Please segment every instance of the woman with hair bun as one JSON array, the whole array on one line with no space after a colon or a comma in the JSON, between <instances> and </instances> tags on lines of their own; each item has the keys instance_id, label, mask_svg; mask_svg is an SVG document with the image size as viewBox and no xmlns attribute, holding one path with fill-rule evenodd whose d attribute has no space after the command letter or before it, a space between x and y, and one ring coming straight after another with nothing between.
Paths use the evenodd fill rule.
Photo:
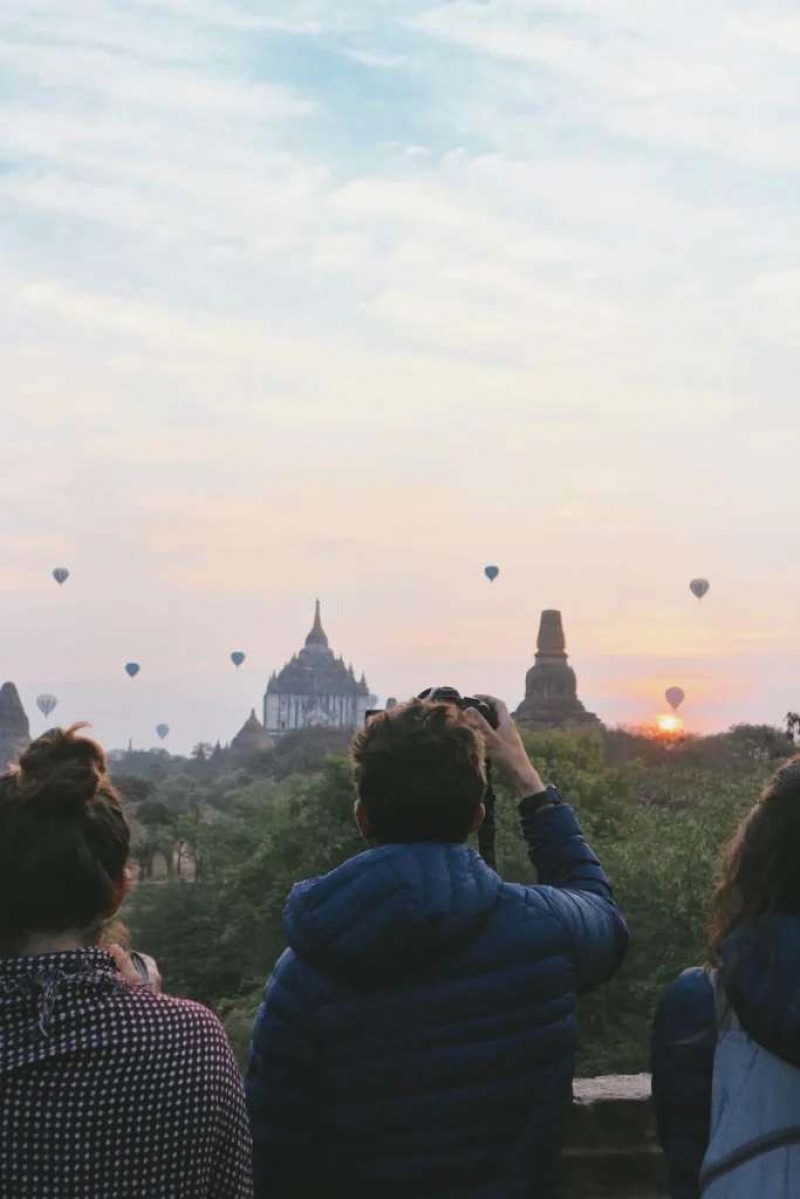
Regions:
<instances>
[{"instance_id":1,"label":"woman with hair bun","mask_svg":"<svg viewBox=\"0 0 800 1199\"><path fill-rule=\"evenodd\" d=\"M735 832L723 855L720 880L714 893L707 967L687 970L664 992L656 1018L653 1042L653 1087L660 1139L667 1159L671 1199L795 1199L800 1193L800 755L780 768Z\"/></svg>"},{"instance_id":2,"label":"woman with hair bun","mask_svg":"<svg viewBox=\"0 0 800 1199\"><path fill-rule=\"evenodd\" d=\"M125 953L100 947L104 931L126 894L130 832L121 801L109 778L105 753L96 742L78 735L83 725L46 732L23 753L17 766L0 778L0 1194L5 1199L147 1199L245 1199L252 1195L251 1148L240 1076L222 1026L213 1014L198 1004L157 994L152 980L142 980Z\"/></svg>"}]
</instances>

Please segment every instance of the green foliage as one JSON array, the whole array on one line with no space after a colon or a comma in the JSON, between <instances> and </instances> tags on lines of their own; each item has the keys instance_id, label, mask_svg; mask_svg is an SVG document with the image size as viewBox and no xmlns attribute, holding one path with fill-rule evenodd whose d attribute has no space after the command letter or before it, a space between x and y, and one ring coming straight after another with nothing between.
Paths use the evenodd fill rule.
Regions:
<instances>
[{"instance_id":1,"label":"green foliage","mask_svg":"<svg viewBox=\"0 0 800 1199\"><path fill-rule=\"evenodd\" d=\"M188 845L199 871L199 881L144 885L135 890L124 916L134 938L158 958L169 990L214 1004L248 994L264 982L271 966L284 947L281 925L281 912L291 886L300 879L329 870L363 848L352 821L353 798L348 763L343 759L330 759L320 773L308 776L296 775L279 786L266 780L253 781L229 796L226 810L186 811L175 834Z\"/></svg>"},{"instance_id":2,"label":"green foliage","mask_svg":"<svg viewBox=\"0 0 800 1199\"><path fill-rule=\"evenodd\" d=\"M582 1044L580 1064L583 1073L632 1072L648 1069L650 1029L657 999L663 987L687 967L704 962L708 911L722 846L755 797L763 780L761 774L723 780L714 774L692 773L689 777L673 776L673 801L656 806L629 805L621 836L593 836L592 843L608 872L632 934L631 948L621 972L606 986L582 1002ZM662 776L657 785L663 797L668 780Z\"/></svg>"},{"instance_id":3,"label":"green foliage","mask_svg":"<svg viewBox=\"0 0 800 1199\"><path fill-rule=\"evenodd\" d=\"M544 776L555 782L578 811L588 837L607 870L633 934L626 965L612 982L582 1001L580 1067L584 1074L646 1070L652 1015L660 990L685 967L703 961L708 906L722 846L778 761L792 749L784 734L761 726L737 728L717 738L683 738L666 744L623 731L586 735L555 732L529 737L527 746ZM179 845L197 868L197 881L142 882L128 903L125 917L136 943L158 958L168 990L211 1004L222 1014L238 1053L244 1053L254 1010L270 968L284 947L280 913L295 881L328 871L363 848L352 821L353 796L349 765L345 757L320 757L321 745L300 742L282 750L281 762L311 771L282 777L282 768L256 761L242 767L226 759L215 776L199 775L195 761L179 772L166 771L134 808L136 853L144 860L156 844L165 854ZM518 827L515 802L499 788L497 850L499 871L509 880L528 883L536 881Z\"/></svg>"},{"instance_id":4,"label":"green foliage","mask_svg":"<svg viewBox=\"0 0 800 1199\"><path fill-rule=\"evenodd\" d=\"M328 757L335 755L345 756L349 743L349 733L340 729L320 727L291 732L280 738L273 751L260 754L252 761L253 768L259 773L278 779L287 778L296 773L305 773L320 770Z\"/></svg>"}]
</instances>

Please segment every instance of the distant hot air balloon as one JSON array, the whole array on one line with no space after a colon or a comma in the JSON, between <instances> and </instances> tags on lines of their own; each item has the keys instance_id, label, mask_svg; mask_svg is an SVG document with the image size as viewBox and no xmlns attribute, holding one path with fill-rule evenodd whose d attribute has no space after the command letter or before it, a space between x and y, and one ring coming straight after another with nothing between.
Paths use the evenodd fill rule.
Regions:
<instances>
[{"instance_id":1,"label":"distant hot air balloon","mask_svg":"<svg viewBox=\"0 0 800 1199\"><path fill-rule=\"evenodd\" d=\"M52 576L59 585L63 585L70 576L70 573L68 569L64 567L57 567L52 572Z\"/></svg>"},{"instance_id":2,"label":"distant hot air balloon","mask_svg":"<svg viewBox=\"0 0 800 1199\"><path fill-rule=\"evenodd\" d=\"M677 711L684 701L685 697L685 693L680 687L672 687L667 690L665 694L666 699L673 711Z\"/></svg>"},{"instance_id":3,"label":"distant hot air balloon","mask_svg":"<svg viewBox=\"0 0 800 1199\"><path fill-rule=\"evenodd\" d=\"M703 578L694 578L689 585L692 592L698 600L702 600L710 589L710 585L709 581Z\"/></svg>"},{"instance_id":4,"label":"distant hot air balloon","mask_svg":"<svg viewBox=\"0 0 800 1199\"><path fill-rule=\"evenodd\" d=\"M242 665L246 658L246 654L241 651L236 651L230 654L230 659L237 669Z\"/></svg>"},{"instance_id":5,"label":"distant hot air balloon","mask_svg":"<svg viewBox=\"0 0 800 1199\"><path fill-rule=\"evenodd\" d=\"M163 723L156 726L156 732L159 738L163 741L169 735L170 729L169 725Z\"/></svg>"},{"instance_id":6,"label":"distant hot air balloon","mask_svg":"<svg viewBox=\"0 0 800 1199\"><path fill-rule=\"evenodd\" d=\"M141 668L139 664L135 662L130 662L125 665L125 670L129 677L134 678L139 672Z\"/></svg>"},{"instance_id":7,"label":"distant hot air balloon","mask_svg":"<svg viewBox=\"0 0 800 1199\"><path fill-rule=\"evenodd\" d=\"M487 578L492 582L500 575L500 568L494 565L490 565L486 567L484 572Z\"/></svg>"},{"instance_id":8,"label":"distant hot air balloon","mask_svg":"<svg viewBox=\"0 0 800 1199\"><path fill-rule=\"evenodd\" d=\"M46 719L57 705L58 701L54 695L44 694L38 697L36 701L38 707Z\"/></svg>"}]
</instances>

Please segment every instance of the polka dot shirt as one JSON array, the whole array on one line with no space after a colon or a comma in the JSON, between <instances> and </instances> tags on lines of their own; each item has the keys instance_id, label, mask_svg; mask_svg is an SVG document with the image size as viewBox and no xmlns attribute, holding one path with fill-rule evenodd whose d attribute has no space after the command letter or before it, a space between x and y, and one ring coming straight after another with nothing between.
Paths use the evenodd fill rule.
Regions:
<instances>
[{"instance_id":1,"label":"polka dot shirt","mask_svg":"<svg viewBox=\"0 0 800 1199\"><path fill-rule=\"evenodd\" d=\"M240 1075L221 1024L213 1014L198 1004L157 995L124 981L106 951L92 949L23 958L0 958L0 1197L6 1199L248 1199L252 1196L251 1148Z\"/></svg>"}]
</instances>

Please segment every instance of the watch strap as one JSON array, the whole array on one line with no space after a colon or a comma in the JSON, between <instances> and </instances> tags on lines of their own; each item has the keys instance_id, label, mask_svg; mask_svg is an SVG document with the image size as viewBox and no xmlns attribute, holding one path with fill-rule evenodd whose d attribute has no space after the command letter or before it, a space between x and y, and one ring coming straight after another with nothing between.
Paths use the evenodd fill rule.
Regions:
<instances>
[{"instance_id":1,"label":"watch strap","mask_svg":"<svg viewBox=\"0 0 800 1199\"><path fill-rule=\"evenodd\" d=\"M521 817L532 815L544 808L561 805L564 801L556 787L549 784L543 791L524 797L520 802L519 808Z\"/></svg>"}]
</instances>

